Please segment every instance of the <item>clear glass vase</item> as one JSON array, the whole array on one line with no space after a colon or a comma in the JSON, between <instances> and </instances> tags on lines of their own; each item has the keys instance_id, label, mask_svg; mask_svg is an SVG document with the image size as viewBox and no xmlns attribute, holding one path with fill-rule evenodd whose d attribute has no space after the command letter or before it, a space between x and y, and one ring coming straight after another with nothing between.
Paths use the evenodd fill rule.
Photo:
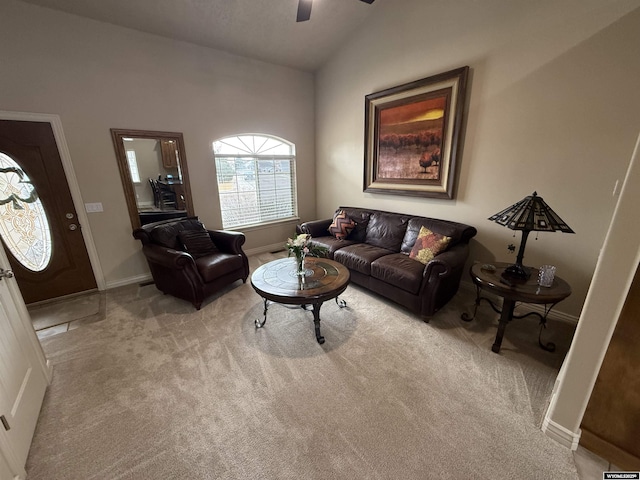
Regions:
<instances>
[{"instance_id":1,"label":"clear glass vase","mask_svg":"<svg viewBox=\"0 0 640 480\"><path fill-rule=\"evenodd\" d=\"M305 253L301 252L300 254L296 254L296 275L299 276L305 276Z\"/></svg>"}]
</instances>

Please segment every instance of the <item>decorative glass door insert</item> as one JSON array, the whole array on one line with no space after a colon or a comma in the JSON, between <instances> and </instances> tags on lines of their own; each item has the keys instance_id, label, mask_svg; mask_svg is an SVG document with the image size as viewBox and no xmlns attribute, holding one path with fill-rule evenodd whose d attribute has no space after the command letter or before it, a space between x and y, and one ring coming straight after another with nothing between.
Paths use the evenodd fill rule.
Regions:
<instances>
[{"instance_id":1,"label":"decorative glass door insert","mask_svg":"<svg viewBox=\"0 0 640 480\"><path fill-rule=\"evenodd\" d=\"M0 152L0 234L10 252L25 268L37 272L44 270L50 263L52 252L52 240L49 222L43 206L34 187L26 173L22 169L12 158L5 154Z\"/></svg>"}]
</instances>

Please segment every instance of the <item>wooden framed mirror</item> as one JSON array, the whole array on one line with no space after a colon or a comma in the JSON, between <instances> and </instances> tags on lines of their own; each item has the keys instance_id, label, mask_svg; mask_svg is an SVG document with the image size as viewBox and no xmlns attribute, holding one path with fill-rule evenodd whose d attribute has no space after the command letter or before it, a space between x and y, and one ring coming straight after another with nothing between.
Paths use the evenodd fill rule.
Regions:
<instances>
[{"instance_id":1,"label":"wooden framed mirror","mask_svg":"<svg viewBox=\"0 0 640 480\"><path fill-rule=\"evenodd\" d=\"M161 220L194 215L191 196L186 156L182 133L117 129L111 129L111 132L130 218L133 229L139 228L141 225Z\"/></svg>"}]
</instances>

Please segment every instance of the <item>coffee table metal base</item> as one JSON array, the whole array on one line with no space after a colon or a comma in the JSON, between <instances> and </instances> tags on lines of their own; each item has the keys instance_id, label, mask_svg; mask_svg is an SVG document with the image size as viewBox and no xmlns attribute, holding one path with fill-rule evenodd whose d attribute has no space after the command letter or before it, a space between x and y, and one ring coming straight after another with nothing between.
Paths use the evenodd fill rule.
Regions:
<instances>
[{"instance_id":1,"label":"coffee table metal base","mask_svg":"<svg viewBox=\"0 0 640 480\"><path fill-rule=\"evenodd\" d=\"M298 273L295 259L289 258L278 259L258 267L251 277L251 284L255 291L263 298L264 304L263 318L254 320L256 328L261 328L266 324L269 302L281 304L289 308L296 308L301 307L305 310L312 310L315 334L318 343L323 344L325 340L320 331L320 311L323 304L331 299L335 299L337 305L341 308L346 307L346 302L338 297L345 291L349 283L350 277L349 270L339 263L329 259L312 257L305 260L304 275Z\"/></svg>"},{"instance_id":2,"label":"coffee table metal base","mask_svg":"<svg viewBox=\"0 0 640 480\"><path fill-rule=\"evenodd\" d=\"M319 344L323 344L325 340L320 331L320 308L324 302L321 302L312 304L313 317L314 327L316 339ZM259 318L255 320L255 324L256 328L262 328L265 324L267 320L268 306L270 302L268 299L264 298L264 308L262 322ZM339 308L343 308L347 307L347 302L335 296L335 301ZM304 304L300 306L303 310L308 311L308 305ZM276 303L275 301L270 303Z\"/></svg>"}]
</instances>

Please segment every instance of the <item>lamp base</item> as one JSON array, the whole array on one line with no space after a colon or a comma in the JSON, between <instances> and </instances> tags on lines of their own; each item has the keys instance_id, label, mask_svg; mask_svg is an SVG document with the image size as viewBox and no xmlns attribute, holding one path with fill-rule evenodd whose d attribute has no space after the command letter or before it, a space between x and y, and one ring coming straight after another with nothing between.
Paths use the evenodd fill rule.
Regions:
<instances>
[{"instance_id":1,"label":"lamp base","mask_svg":"<svg viewBox=\"0 0 640 480\"><path fill-rule=\"evenodd\" d=\"M531 274L529 269L520 264L516 263L506 268L502 275L503 278L513 281L516 280L521 280L525 281L529 279Z\"/></svg>"}]
</instances>

